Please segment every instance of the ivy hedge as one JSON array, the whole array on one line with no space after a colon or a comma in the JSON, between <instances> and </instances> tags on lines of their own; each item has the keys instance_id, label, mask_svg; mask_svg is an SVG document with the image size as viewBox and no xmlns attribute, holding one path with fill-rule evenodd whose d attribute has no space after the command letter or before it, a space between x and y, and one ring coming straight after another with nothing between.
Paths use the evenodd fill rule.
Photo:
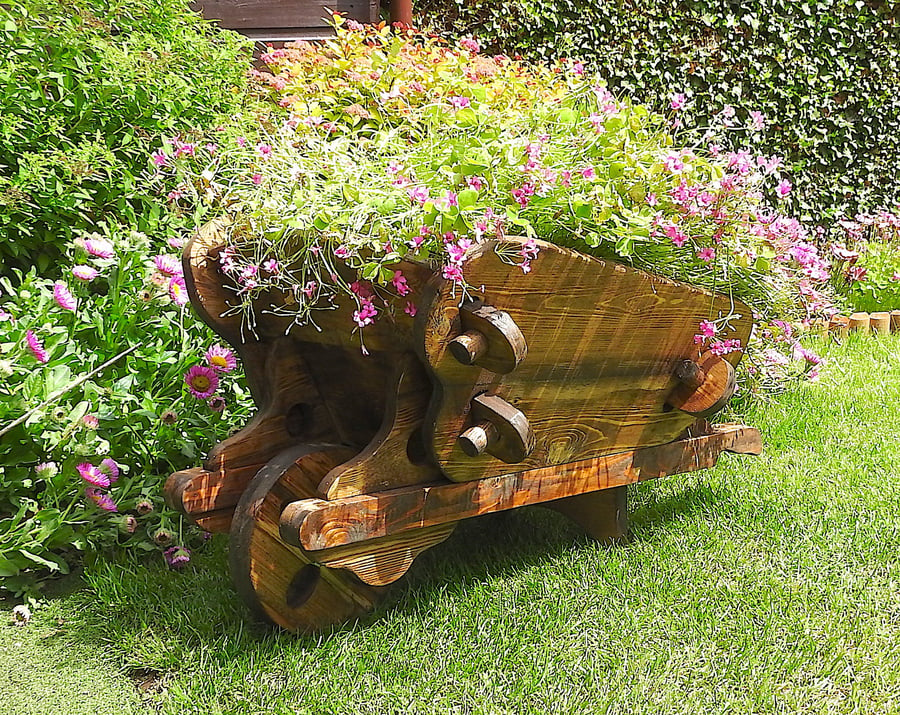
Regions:
<instances>
[{"instance_id":1,"label":"ivy hedge","mask_svg":"<svg viewBox=\"0 0 900 715\"><path fill-rule=\"evenodd\" d=\"M611 88L659 110L667 110L671 95L685 93L694 125L704 125L729 104L737 109L737 124L748 124L750 111L764 112L766 128L753 138L757 151L782 155L794 186L789 207L805 219L820 222L876 207L890 207L900 199L900 3L877 0L683 0L595 0L592 4L570 0L418 0L416 19L420 25L443 33L477 36L485 51L548 58L563 54L587 60L607 78ZM733 132L731 150L748 143L747 133Z\"/></svg>"}]
</instances>

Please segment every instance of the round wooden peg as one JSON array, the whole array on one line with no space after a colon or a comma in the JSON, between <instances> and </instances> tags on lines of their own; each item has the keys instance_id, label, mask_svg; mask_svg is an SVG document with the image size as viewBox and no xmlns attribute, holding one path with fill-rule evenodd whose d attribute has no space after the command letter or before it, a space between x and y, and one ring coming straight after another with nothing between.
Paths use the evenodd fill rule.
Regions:
<instances>
[{"instance_id":1,"label":"round wooden peg","mask_svg":"<svg viewBox=\"0 0 900 715\"><path fill-rule=\"evenodd\" d=\"M463 364L470 365L474 364L488 352L488 341L485 335L477 330L470 330L463 333L452 340L449 345L449 350L456 360Z\"/></svg>"},{"instance_id":2,"label":"round wooden peg","mask_svg":"<svg viewBox=\"0 0 900 715\"><path fill-rule=\"evenodd\" d=\"M848 324L850 332L855 332L868 333L870 329L870 318L868 313L858 312L850 315Z\"/></svg>"},{"instance_id":3,"label":"round wooden peg","mask_svg":"<svg viewBox=\"0 0 900 715\"><path fill-rule=\"evenodd\" d=\"M499 438L499 431L493 423L487 420L483 420L477 424L467 429L459 436L458 440L460 447L465 454L470 457L476 457L486 452L491 445L497 442Z\"/></svg>"},{"instance_id":4,"label":"round wooden peg","mask_svg":"<svg viewBox=\"0 0 900 715\"><path fill-rule=\"evenodd\" d=\"M875 312L870 314L870 324L872 332L878 334L889 334L891 329L890 326L891 321L889 312Z\"/></svg>"}]
</instances>

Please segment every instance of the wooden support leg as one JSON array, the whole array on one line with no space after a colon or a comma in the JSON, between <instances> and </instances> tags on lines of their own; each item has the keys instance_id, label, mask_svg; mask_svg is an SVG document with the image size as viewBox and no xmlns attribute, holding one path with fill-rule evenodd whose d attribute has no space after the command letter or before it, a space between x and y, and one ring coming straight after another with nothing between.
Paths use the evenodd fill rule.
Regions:
<instances>
[{"instance_id":1,"label":"wooden support leg","mask_svg":"<svg viewBox=\"0 0 900 715\"><path fill-rule=\"evenodd\" d=\"M605 544L616 544L623 543L627 540L629 525L627 506L627 486L621 486L595 492L573 496L546 503L545 506L563 514L579 525L593 538Z\"/></svg>"}]
</instances>

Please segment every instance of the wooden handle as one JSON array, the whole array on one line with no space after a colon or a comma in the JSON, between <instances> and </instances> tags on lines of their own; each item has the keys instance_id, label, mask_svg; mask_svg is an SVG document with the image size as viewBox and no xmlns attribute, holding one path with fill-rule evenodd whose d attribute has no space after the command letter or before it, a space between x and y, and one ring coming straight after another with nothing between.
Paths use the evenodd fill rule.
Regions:
<instances>
[{"instance_id":1,"label":"wooden handle","mask_svg":"<svg viewBox=\"0 0 900 715\"><path fill-rule=\"evenodd\" d=\"M449 344L449 348L451 353L458 362L468 365L472 365L488 353L488 341L484 334L476 330L469 330L453 339Z\"/></svg>"},{"instance_id":2,"label":"wooden handle","mask_svg":"<svg viewBox=\"0 0 900 715\"><path fill-rule=\"evenodd\" d=\"M459 436L458 440L460 447L467 456L474 457L478 456L486 452L490 446L494 444L499 440L500 434L496 426L488 420L484 420L466 430Z\"/></svg>"}]
</instances>

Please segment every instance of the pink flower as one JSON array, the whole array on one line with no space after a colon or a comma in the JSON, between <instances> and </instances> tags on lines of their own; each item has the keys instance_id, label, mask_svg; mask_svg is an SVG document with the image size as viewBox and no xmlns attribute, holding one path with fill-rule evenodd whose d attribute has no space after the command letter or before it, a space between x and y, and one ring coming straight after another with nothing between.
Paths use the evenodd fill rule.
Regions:
<instances>
[{"instance_id":1,"label":"pink flower","mask_svg":"<svg viewBox=\"0 0 900 715\"><path fill-rule=\"evenodd\" d=\"M595 169L592 167L587 167L581 170L581 176L586 179L591 180L595 179L597 175Z\"/></svg>"},{"instance_id":2,"label":"pink flower","mask_svg":"<svg viewBox=\"0 0 900 715\"><path fill-rule=\"evenodd\" d=\"M87 414L82 417L82 423L89 429L97 430L99 426L99 420L97 416L92 414Z\"/></svg>"},{"instance_id":3,"label":"pink flower","mask_svg":"<svg viewBox=\"0 0 900 715\"><path fill-rule=\"evenodd\" d=\"M77 305L75 298L69 290L65 283L58 281L54 283L53 294L55 302L63 309L73 311L76 309Z\"/></svg>"},{"instance_id":4,"label":"pink flower","mask_svg":"<svg viewBox=\"0 0 900 715\"><path fill-rule=\"evenodd\" d=\"M247 140L242 136L240 136L236 138L236 142L238 146L242 148L246 146Z\"/></svg>"},{"instance_id":5,"label":"pink flower","mask_svg":"<svg viewBox=\"0 0 900 715\"><path fill-rule=\"evenodd\" d=\"M175 304L181 307L187 304L189 299L186 289L186 283L182 275L176 275L171 278L169 282L168 291L170 297Z\"/></svg>"},{"instance_id":6,"label":"pink flower","mask_svg":"<svg viewBox=\"0 0 900 715\"><path fill-rule=\"evenodd\" d=\"M716 254L714 249L710 247L703 247L697 254L700 259L706 263L708 263L714 260Z\"/></svg>"},{"instance_id":7,"label":"pink flower","mask_svg":"<svg viewBox=\"0 0 900 715\"><path fill-rule=\"evenodd\" d=\"M237 362L233 352L225 347L216 345L210 347L205 354L205 359L209 367L218 372L226 373L230 372L236 368Z\"/></svg>"},{"instance_id":8,"label":"pink flower","mask_svg":"<svg viewBox=\"0 0 900 715\"><path fill-rule=\"evenodd\" d=\"M159 167L165 166L168 162L168 158L166 154L161 150L157 150L151 154L151 158L154 166Z\"/></svg>"},{"instance_id":9,"label":"pink flower","mask_svg":"<svg viewBox=\"0 0 900 715\"><path fill-rule=\"evenodd\" d=\"M765 118L763 113L759 111L750 111L750 117L751 121L750 126L751 130L756 131L761 131L765 126Z\"/></svg>"},{"instance_id":10,"label":"pink flower","mask_svg":"<svg viewBox=\"0 0 900 715\"><path fill-rule=\"evenodd\" d=\"M226 405L226 402L224 398L220 396L214 396L207 401L208 407L214 412L220 413L223 412Z\"/></svg>"},{"instance_id":11,"label":"pink flower","mask_svg":"<svg viewBox=\"0 0 900 715\"><path fill-rule=\"evenodd\" d=\"M723 356L732 352L741 350L741 340L729 340L715 341L709 345L709 350L714 354L718 356Z\"/></svg>"},{"instance_id":12,"label":"pink flower","mask_svg":"<svg viewBox=\"0 0 900 715\"><path fill-rule=\"evenodd\" d=\"M712 337L716 334L717 330L714 322L704 320L699 323L699 330L701 335L706 338Z\"/></svg>"},{"instance_id":13,"label":"pink flower","mask_svg":"<svg viewBox=\"0 0 900 715\"><path fill-rule=\"evenodd\" d=\"M411 317L414 317L417 313L417 309L414 303L408 300L404 309L404 312Z\"/></svg>"},{"instance_id":14,"label":"pink flower","mask_svg":"<svg viewBox=\"0 0 900 715\"><path fill-rule=\"evenodd\" d=\"M250 176L251 180L254 185L260 185L262 182L262 175L258 173L255 173Z\"/></svg>"},{"instance_id":15,"label":"pink flower","mask_svg":"<svg viewBox=\"0 0 900 715\"><path fill-rule=\"evenodd\" d=\"M361 298L358 310L354 311L352 318L360 328L365 327L373 323L377 317L377 310L372 302L367 298Z\"/></svg>"},{"instance_id":16,"label":"pink flower","mask_svg":"<svg viewBox=\"0 0 900 715\"><path fill-rule=\"evenodd\" d=\"M453 107L457 110L463 109L469 107L471 103L470 99L467 97L451 97L449 101Z\"/></svg>"},{"instance_id":17,"label":"pink flower","mask_svg":"<svg viewBox=\"0 0 900 715\"><path fill-rule=\"evenodd\" d=\"M104 259L108 259L114 257L114 251L112 243L106 239L98 237L99 238L89 238L84 240L84 245L85 249L90 255Z\"/></svg>"},{"instance_id":18,"label":"pink flower","mask_svg":"<svg viewBox=\"0 0 900 715\"><path fill-rule=\"evenodd\" d=\"M484 186L485 182L483 178L479 176L471 176L466 178L466 182L469 187L479 192Z\"/></svg>"},{"instance_id":19,"label":"pink flower","mask_svg":"<svg viewBox=\"0 0 900 715\"><path fill-rule=\"evenodd\" d=\"M459 46L473 53L478 53L480 50L480 46L476 39L468 38L463 38L459 40Z\"/></svg>"},{"instance_id":20,"label":"pink flower","mask_svg":"<svg viewBox=\"0 0 900 715\"><path fill-rule=\"evenodd\" d=\"M684 168L684 163L680 155L674 154L670 154L663 158L663 163L665 167L669 172L676 173L681 172Z\"/></svg>"},{"instance_id":21,"label":"pink flower","mask_svg":"<svg viewBox=\"0 0 900 715\"><path fill-rule=\"evenodd\" d=\"M347 258L350 254L350 250L345 246L339 246L334 250L334 254L337 258L342 259Z\"/></svg>"},{"instance_id":22,"label":"pink flower","mask_svg":"<svg viewBox=\"0 0 900 715\"><path fill-rule=\"evenodd\" d=\"M212 396L218 388L219 380L216 370L208 366L194 365L184 375L184 380L187 385L190 392L195 398L204 400Z\"/></svg>"},{"instance_id":23,"label":"pink flower","mask_svg":"<svg viewBox=\"0 0 900 715\"><path fill-rule=\"evenodd\" d=\"M170 277L182 274L182 269L180 261L175 256L167 255L159 255L154 257L153 261L156 268L159 272L165 276Z\"/></svg>"},{"instance_id":24,"label":"pink flower","mask_svg":"<svg viewBox=\"0 0 900 715\"><path fill-rule=\"evenodd\" d=\"M118 512L117 505L109 495L104 493L93 487L89 487L85 489L85 495L97 506L104 511L113 512Z\"/></svg>"},{"instance_id":25,"label":"pink flower","mask_svg":"<svg viewBox=\"0 0 900 715\"><path fill-rule=\"evenodd\" d=\"M108 487L110 484L110 477L95 466L86 462L77 465L76 469L83 480L95 487Z\"/></svg>"},{"instance_id":26,"label":"pink flower","mask_svg":"<svg viewBox=\"0 0 900 715\"><path fill-rule=\"evenodd\" d=\"M792 184L786 179L782 179L779 183L776 188L776 192L779 197L783 198L789 194L792 188Z\"/></svg>"},{"instance_id":27,"label":"pink flower","mask_svg":"<svg viewBox=\"0 0 900 715\"><path fill-rule=\"evenodd\" d=\"M442 273L442 277L447 280L450 280L458 284L462 284L464 280L463 274L461 268L455 264L443 265Z\"/></svg>"},{"instance_id":28,"label":"pink flower","mask_svg":"<svg viewBox=\"0 0 900 715\"><path fill-rule=\"evenodd\" d=\"M271 156L272 152L272 147L265 143L259 143L256 148L258 153L262 159L267 159Z\"/></svg>"},{"instance_id":29,"label":"pink flower","mask_svg":"<svg viewBox=\"0 0 900 715\"><path fill-rule=\"evenodd\" d=\"M170 236L167 240L167 244L174 249L180 249L184 247L184 241L183 237L179 236Z\"/></svg>"},{"instance_id":30,"label":"pink flower","mask_svg":"<svg viewBox=\"0 0 900 715\"><path fill-rule=\"evenodd\" d=\"M401 270L394 271L394 274L391 283L397 291L400 296L405 296L410 293L410 289L408 285L407 280L403 275Z\"/></svg>"},{"instance_id":31,"label":"pink flower","mask_svg":"<svg viewBox=\"0 0 900 715\"><path fill-rule=\"evenodd\" d=\"M273 275L277 274L279 271L279 265L276 259L272 258L267 260L263 262L262 266L264 270Z\"/></svg>"},{"instance_id":32,"label":"pink flower","mask_svg":"<svg viewBox=\"0 0 900 715\"><path fill-rule=\"evenodd\" d=\"M83 265L75 265L72 269L72 275L82 281L91 281L99 275L99 271L91 266Z\"/></svg>"},{"instance_id":33,"label":"pink flower","mask_svg":"<svg viewBox=\"0 0 900 715\"><path fill-rule=\"evenodd\" d=\"M99 471L104 474L109 478L110 483L115 483L120 475L119 465L111 458L103 458L99 467Z\"/></svg>"},{"instance_id":34,"label":"pink flower","mask_svg":"<svg viewBox=\"0 0 900 715\"><path fill-rule=\"evenodd\" d=\"M407 188L407 194L410 200L421 205L426 203L429 198L429 189L425 186L418 186L418 187Z\"/></svg>"},{"instance_id":35,"label":"pink flower","mask_svg":"<svg viewBox=\"0 0 900 715\"><path fill-rule=\"evenodd\" d=\"M677 93L671 96L670 107L673 111L678 111L684 108L686 104L686 96L682 93Z\"/></svg>"},{"instance_id":36,"label":"pink flower","mask_svg":"<svg viewBox=\"0 0 900 715\"><path fill-rule=\"evenodd\" d=\"M180 569L190 562L190 550L183 546L173 546L168 548L164 552L164 557L169 567L175 569Z\"/></svg>"},{"instance_id":37,"label":"pink flower","mask_svg":"<svg viewBox=\"0 0 900 715\"><path fill-rule=\"evenodd\" d=\"M582 76L584 73L584 63L576 61L572 66L573 73L577 76Z\"/></svg>"},{"instance_id":38,"label":"pink flower","mask_svg":"<svg viewBox=\"0 0 900 715\"><path fill-rule=\"evenodd\" d=\"M29 349L36 360L40 363L46 363L49 359L49 355L39 338L30 330L26 330L26 342Z\"/></svg>"},{"instance_id":39,"label":"pink flower","mask_svg":"<svg viewBox=\"0 0 900 715\"><path fill-rule=\"evenodd\" d=\"M892 275L890 279L892 281L900 281L900 272L896 271L892 274Z\"/></svg>"}]
</instances>

